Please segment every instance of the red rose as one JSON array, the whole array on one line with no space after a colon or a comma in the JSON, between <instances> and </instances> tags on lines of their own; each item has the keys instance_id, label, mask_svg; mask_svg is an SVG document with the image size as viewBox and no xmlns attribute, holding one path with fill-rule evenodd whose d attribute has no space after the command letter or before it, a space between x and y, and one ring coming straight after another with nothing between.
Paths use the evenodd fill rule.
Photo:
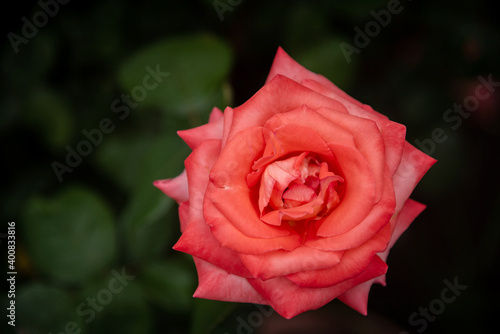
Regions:
<instances>
[{"instance_id":1,"label":"red rose","mask_svg":"<svg viewBox=\"0 0 500 334\"><path fill-rule=\"evenodd\" d=\"M385 284L386 260L390 248L425 206L408 198L414 187L435 161L405 141L405 128L349 96L324 77L309 71L297 63L279 48L265 85L248 101L234 109L227 107L223 113L214 107L208 123L193 129L180 131L179 135L194 150L185 161L185 171L174 179L156 181L154 185L178 202L182 235L173 248L193 256L200 279L194 297L226 301L268 304L287 319L308 310L316 309L336 298L366 315L368 292L373 283Z\"/></svg>"}]
</instances>

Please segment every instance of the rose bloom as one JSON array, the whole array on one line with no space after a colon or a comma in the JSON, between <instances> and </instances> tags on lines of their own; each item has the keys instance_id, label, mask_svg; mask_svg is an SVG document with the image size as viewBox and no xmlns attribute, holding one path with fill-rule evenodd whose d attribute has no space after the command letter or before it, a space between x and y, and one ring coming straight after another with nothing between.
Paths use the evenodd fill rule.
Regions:
<instances>
[{"instance_id":1,"label":"rose bloom","mask_svg":"<svg viewBox=\"0 0 500 334\"><path fill-rule=\"evenodd\" d=\"M288 319L308 310L316 309L336 298L363 314L367 314L368 293L373 282L385 285L386 261L390 248L425 206L409 198L413 188L436 161L405 141L405 126L391 121L385 116L349 96L324 77L302 67L280 48L277 53L265 85L243 105L221 111L214 107L207 124L177 133L194 150L185 161L185 169L177 178L155 181L154 185L178 202L182 235L173 249L193 255L200 283L193 297L225 301L266 304Z\"/></svg>"}]
</instances>

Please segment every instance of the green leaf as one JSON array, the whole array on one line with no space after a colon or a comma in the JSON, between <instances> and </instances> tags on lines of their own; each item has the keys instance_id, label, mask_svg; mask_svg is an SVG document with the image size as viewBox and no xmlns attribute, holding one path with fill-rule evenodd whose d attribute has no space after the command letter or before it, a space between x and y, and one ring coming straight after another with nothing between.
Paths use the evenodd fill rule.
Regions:
<instances>
[{"instance_id":1,"label":"green leaf","mask_svg":"<svg viewBox=\"0 0 500 334\"><path fill-rule=\"evenodd\" d=\"M98 162L110 175L129 191L130 197L119 219L126 245L128 257L132 260L150 259L162 253L167 245L173 232L178 230L178 222L170 225L166 216L175 202L152 185L154 180L174 177L182 171L183 163L188 154L189 149L174 133L161 136L140 135L115 137L104 143L97 156Z\"/></svg>"},{"instance_id":2,"label":"green leaf","mask_svg":"<svg viewBox=\"0 0 500 334\"><path fill-rule=\"evenodd\" d=\"M146 105L156 105L168 111L172 111L185 115L197 114L211 109L220 94L223 82L228 74L231 64L231 50L227 44L211 35L190 35L192 36L175 37L161 41L142 50L125 62L120 73L120 81L124 88L130 92L133 99L135 92L139 92L143 88L147 95L140 103ZM162 72L164 76L155 80L151 72ZM150 89L143 83L149 83Z\"/></svg>"},{"instance_id":3,"label":"green leaf","mask_svg":"<svg viewBox=\"0 0 500 334\"><path fill-rule=\"evenodd\" d=\"M144 291L145 295L149 300L163 308L165 311L179 313L187 312L192 307L193 299L192 295L195 287L195 280L193 271L187 264L177 260L170 259L160 263L152 263L146 266L138 279Z\"/></svg>"},{"instance_id":4,"label":"green leaf","mask_svg":"<svg viewBox=\"0 0 500 334\"><path fill-rule=\"evenodd\" d=\"M133 192L142 187L147 182L150 186L154 180L161 178L173 177L182 171L183 163L189 152L188 146L174 133L168 133L165 135L155 135L140 133L132 135L116 135L107 139L102 145L96 153L97 162L101 168L105 170L109 175L113 179L126 189Z\"/></svg>"},{"instance_id":5,"label":"green leaf","mask_svg":"<svg viewBox=\"0 0 500 334\"><path fill-rule=\"evenodd\" d=\"M19 291L16 296L16 326L19 330L19 333L27 333L34 334L41 333L45 334L50 333L65 333L68 328L75 332L82 328L82 322L75 312L75 308L69 296L65 291L39 283L31 283L30 285L19 288Z\"/></svg>"},{"instance_id":6,"label":"green leaf","mask_svg":"<svg viewBox=\"0 0 500 334\"><path fill-rule=\"evenodd\" d=\"M153 186L151 181L143 184L141 188L132 194L132 197L122 214L121 224L125 231L125 236L127 247L127 253L132 261L143 259L150 259L162 253L170 239L173 229L165 218L166 214L171 207L174 201Z\"/></svg>"},{"instance_id":7,"label":"green leaf","mask_svg":"<svg viewBox=\"0 0 500 334\"><path fill-rule=\"evenodd\" d=\"M235 303L225 302L203 299L195 299L195 307L192 319L192 325L190 334L204 334L211 333L235 308Z\"/></svg>"},{"instance_id":8,"label":"green leaf","mask_svg":"<svg viewBox=\"0 0 500 334\"><path fill-rule=\"evenodd\" d=\"M27 248L33 262L39 270L57 280L73 283L86 281L104 269L115 258L115 232L113 224L113 218L108 208L98 196L86 189L77 187L67 187L52 198L35 197L28 204L25 216L23 229Z\"/></svg>"}]
</instances>

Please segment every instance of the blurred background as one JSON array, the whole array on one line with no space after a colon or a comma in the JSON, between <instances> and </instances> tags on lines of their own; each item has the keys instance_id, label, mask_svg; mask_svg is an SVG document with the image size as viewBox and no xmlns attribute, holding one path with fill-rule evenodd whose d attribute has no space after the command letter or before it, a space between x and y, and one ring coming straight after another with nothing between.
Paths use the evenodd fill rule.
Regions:
<instances>
[{"instance_id":1,"label":"blurred background","mask_svg":"<svg viewBox=\"0 0 500 334\"><path fill-rule=\"evenodd\" d=\"M0 332L5 333L308 333L492 333L498 297L500 234L499 118L500 98L500 28L496 1L412 1L408 0L298 1L201 0L175 1L67 1L43 0L11 3L2 10L3 43L0 52L0 156L2 161L0 238L4 272L8 273L7 244L8 222L15 222L16 240L15 328L7 324L9 282L2 280ZM262 87L278 46L282 46L292 57L311 70L323 74L355 98L407 127L407 140L438 160L411 196L428 206L394 247L388 259L387 287L372 287L367 318L336 301L287 322L268 309L254 306L192 299L197 280L192 259L171 249L180 234L176 204L152 186L153 180L172 177L182 171L189 149L176 135L176 131L204 124L212 107L239 106ZM463 286L454 294L441 295L447 284Z\"/></svg>"}]
</instances>

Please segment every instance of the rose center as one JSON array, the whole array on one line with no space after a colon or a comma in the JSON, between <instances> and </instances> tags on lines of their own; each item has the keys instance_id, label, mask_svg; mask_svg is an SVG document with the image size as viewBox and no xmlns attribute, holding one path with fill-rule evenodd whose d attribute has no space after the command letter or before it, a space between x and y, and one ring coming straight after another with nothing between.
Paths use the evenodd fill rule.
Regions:
<instances>
[{"instance_id":1,"label":"rose center","mask_svg":"<svg viewBox=\"0 0 500 334\"><path fill-rule=\"evenodd\" d=\"M345 181L342 177L333 173L326 162L320 162L306 152L299 155L273 162L267 166L262 174L259 191L259 207L262 221L272 225L280 225L283 220L290 221L307 221L320 219L332 211L340 203L340 186Z\"/></svg>"}]
</instances>

